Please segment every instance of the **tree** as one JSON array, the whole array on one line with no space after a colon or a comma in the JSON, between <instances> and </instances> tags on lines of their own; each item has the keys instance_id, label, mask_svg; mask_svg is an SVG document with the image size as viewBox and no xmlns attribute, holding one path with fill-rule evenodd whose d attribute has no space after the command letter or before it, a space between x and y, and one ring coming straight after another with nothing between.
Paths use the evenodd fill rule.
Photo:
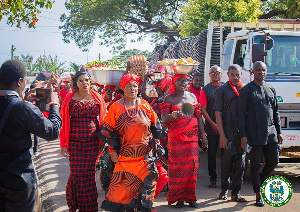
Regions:
<instances>
[{"instance_id":1,"label":"tree","mask_svg":"<svg viewBox=\"0 0 300 212\"><path fill-rule=\"evenodd\" d=\"M148 50L143 51L136 49L129 49L131 50L126 50L122 51L119 55L113 56L111 60L115 60L125 63L128 61L131 56L136 55L143 55L148 58L151 54L151 52L147 51Z\"/></svg>"},{"instance_id":2,"label":"tree","mask_svg":"<svg viewBox=\"0 0 300 212\"><path fill-rule=\"evenodd\" d=\"M26 55L21 54L21 55L19 59L19 60L23 62L23 63L27 69L28 70L30 71L32 68L33 60L33 56L28 54Z\"/></svg>"},{"instance_id":3,"label":"tree","mask_svg":"<svg viewBox=\"0 0 300 212\"><path fill-rule=\"evenodd\" d=\"M53 58L51 55L47 56L43 55L38 58L32 66L32 72L36 74L43 72L53 72L56 70L58 70L58 72L61 72L65 63L66 62L60 62L57 57L56 54Z\"/></svg>"},{"instance_id":4,"label":"tree","mask_svg":"<svg viewBox=\"0 0 300 212\"><path fill-rule=\"evenodd\" d=\"M181 37L193 36L198 34L207 28L209 21L217 21L221 20L231 22L256 22L260 19L277 18L300 18L300 9L299 0L188 0L182 9L183 14L181 18L182 22L179 27L181 31L180 32Z\"/></svg>"},{"instance_id":5,"label":"tree","mask_svg":"<svg viewBox=\"0 0 300 212\"><path fill-rule=\"evenodd\" d=\"M78 65L74 62L70 62L70 70L75 72L79 71L80 65Z\"/></svg>"},{"instance_id":6,"label":"tree","mask_svg":"<svg viewBox=\"0 0 300 212\"><path fill-rule=\"evenodd\" d=\"M61 27L63 30L64 41L68 43L73 39L77 45L84 50L87 50L87 46L93 42L95 36L99 31L99 37L104 41L99 44L113 47L113 52L118 52L125 48L126 41L126 35L131 34L138 34L140 35L137 40L142 40L146 34L152 34L155 41L166 39L163 41L174 42L179 36L178 25L179 27L180 6L186 1L172 0L125 0L121 1L115 0L104 0L100 1L92 0L70 0L64 4L69 11L69 16L63 14L61 17L61 21L65 24Z\"/></svg>"},{"instance_id":7,"label":"tree","mask_svg":"<svg viewBox=\"0 0 300 212\"><path fill-rule=\"evenodd\" d=\"M234 21L241 22L250 22L257 21L257 17L263 13L259 9L259 0L188 0L187 4L183 7L183 11L182 22L180 25L181 32L180 33L182 37L190 36L194 36L198 34L207 28L209 21L218 21L222 19L223 21L228 22Z\"/></svg>"},{"instance_id":8,"label":"tree","mask_svg":"<svg viewBox=\"0 0 300 212\"><path fill-rule=\"evenodd\" d=\"M263 19L267 19L277 17L275 18L292 19L299 19L300 15L300 1L298 0L262 0L261 9L264 13L258 18Z\"/></svg>"},{"instance_id":9,"label":"tree","mask_svg":"<svg viewBox=\"0 0 300 212\"><path fill-rule=\"evenodd\" d=\"M53 0L0 0L0 21L2 20L5 15L7 18L7 24L12 26L12 25L16 24L17 27L21 27L21 23L24 22L30 28L35 28L36 22L39 20L36 15L40 13L40 8L45 8L49 9L53 7L52 6Z\"/></svg>"}]
</instances>

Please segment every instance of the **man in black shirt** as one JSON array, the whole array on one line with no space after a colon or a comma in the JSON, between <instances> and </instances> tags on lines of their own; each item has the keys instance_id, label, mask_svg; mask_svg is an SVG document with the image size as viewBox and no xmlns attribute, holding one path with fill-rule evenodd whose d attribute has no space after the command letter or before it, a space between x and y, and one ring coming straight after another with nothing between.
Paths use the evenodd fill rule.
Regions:
<instances>
[{"instance_id":1,"label":"man in black shirt","mask_svg":"<svg viewBox=\"0 0 300 212\"><path fill-rule=\"evenodd\" d=\"M241 76L241 67L235 64L229 66L228 73L229 81L227 82L216 90L216 98L214 107L218 129L220 137L221 159L221 192L218 199L227 200L227 194L229 186L229 180L231 179L232 182L230 187L232 191L231 199L238 202L247 202L240 194L241 187L243 182L243 178L245 163L245 153L241 147L241 141L238 129L238 103L239 89L243 86L240 80Z\"/></svg>"},{"instance_id":2,"label":"man in black shirt","mask_svg":"<svg viewBox=\"0 0 300 212\"><path fill-rule=\"evenodd\" d=\"M58 138L62 123L61 119L59 115L58 98L57 94L53 93L50 96L50 114L48 119L44 116L36 106L28 102L24 101L20 98L23 94L26 82L26 68L19 60L9 60L2 64L0 71L0 122L3 127L0 127L0 211L13 212L19 211L26 212L33 212L36 198L35 192L37 187L37 179L29 150L32 146L31 133L48 140L53 140ZM10 111L6 112L9 107ZM15 102L13 106L11 102Z\"/></svg>"},{"instance_id":3,"label":"man in black shirt","mask_svg":"<svg viewBox=\"0 0 300 212\"><path fill-rule=\"evenodd\" d=\"M222 85L221 79L222 75L222 69L216 65L211 67L209 74L210 76L211 82L202 88L200 92L200 97L201 111L205 119L205 132L207 133L208 145L208 167L210 179L210 183L209 188L216 188L217 175L216 170L216 155L219 144L219 135L216 122L214 106L216 95L216 89Z\"/></svg>"},{"instance_id":4,"label":"man in black shirt","mask_svg":"<svg viewBox=\"0 0 300 212\"><path fill-rule=\"evenodd\" d=\"M275 89L264 81L267 71L266 65L263 62L259 61L254 63L253 70L254 80L241 89L239 100L239 127L240 131L242 148L246 151L246 146L248 143L251 148L250 157L251 173L253 188L256 195L256 205L260 207L264 206L264 203L261 197L260 191L261 183L268 178L271 173L277 165L279 160L278 149L278 142L282 144L283 138L281 131L280 120L277 103ZM266 162L261 174L260 173L261 163L263 154Z\"/></svg>"}]
</instances>

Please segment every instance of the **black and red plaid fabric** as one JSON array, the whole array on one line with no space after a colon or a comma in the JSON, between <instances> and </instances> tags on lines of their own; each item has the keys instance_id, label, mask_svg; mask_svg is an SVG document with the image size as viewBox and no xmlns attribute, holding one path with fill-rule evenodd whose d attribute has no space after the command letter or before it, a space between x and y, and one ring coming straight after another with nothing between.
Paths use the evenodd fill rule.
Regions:
<instances>
[{"instance_id":1,"label":"black and red plaid fabric","mask_svg":"<svg viewBox=\"0 0 300 212\"><path fill-rule=\"evenodd\" d=\"M82 102L71 100L70 103L70 114L71 118L70 123L70 132L69 151L70 155L69 159L70 167L70 174L67 185L66 191L66 195L69 211L74 212L78 209L81 211L98 211L98 197L95 176L95 164L97 159L99 148L99 142L94 132L99 129L99 124L97 117L100 111L98 101L91 101L86 104Z\"/></svg>"}]
</instances>

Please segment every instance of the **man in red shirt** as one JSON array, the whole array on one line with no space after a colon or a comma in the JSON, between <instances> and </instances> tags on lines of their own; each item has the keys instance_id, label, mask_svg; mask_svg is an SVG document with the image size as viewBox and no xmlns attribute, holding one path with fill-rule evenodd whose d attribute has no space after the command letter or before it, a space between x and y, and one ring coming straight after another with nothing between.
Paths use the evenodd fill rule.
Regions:
<instances>
[{"instance_id":1,"label":"man in red shirt","mask_svg":"<svg viewBox=\"0 0 300 212\"><path fill-rule=\"evenodd\" d=\"M203 83L203 77L201 73L197 72L194 76L191 85L190 83L189 91L195 95L197 99L197 102L200 103L200 95L201 87Z\"/></svg>"}]
</instances>

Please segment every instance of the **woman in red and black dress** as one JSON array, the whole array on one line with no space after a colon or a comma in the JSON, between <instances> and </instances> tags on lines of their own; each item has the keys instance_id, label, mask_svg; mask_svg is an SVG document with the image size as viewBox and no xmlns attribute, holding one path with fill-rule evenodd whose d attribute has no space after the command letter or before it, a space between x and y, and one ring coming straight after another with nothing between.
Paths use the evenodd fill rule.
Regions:
<instances>
[{"instance_id":1,"label":"woman in red and black dress","mask_svg":"<svg viewBox=\"0 0 300 212\"><path fill-rule=\"evenodd\" d=\"M161 106L162 122L168 126L168 140L169 164L168 168L169 180L169 189L167 196L168 204L170 205L177 202L176 207L179 208L183 207L185 202L189 203L189 207L197 207L195 191L196 187L198 169L199 165L198 160L199 156L198 133L198 129L201 133L203 145L207 146L207 140L205 136L203 123L201 117L200 106L197 102L195 95L187 91L186 90L188 80L188 76L183 74L176 74L172 79L170 91L171 94L164 98L164 102ZM194 109L194 114L188 117L181 114L180 109L183 103L189 103L193 105Z\"/></svg>"},{"instance_id":2,"label":"woman in red and black dress","mask_svg":"<svg viewBox=\"0 0 300 212\"><path fill-rule=\"evenodd\" d=\"M99 152L101 140L95 135L95 131L99 130L104 118L105 112L106 112L104 100L98 93L90 89L90 78L86 72L78 72L73 78L73 84L75 91L67 95L61 108L61 115L63 122L63 126L60 135L61 154L65 157L69 158L70 174L67 185L66 192L67 203L70 211L75 212L78 208L81 212L86 211L98 211L98 197L95 176L95 165Z\"/></svg>"}]
</instances>

